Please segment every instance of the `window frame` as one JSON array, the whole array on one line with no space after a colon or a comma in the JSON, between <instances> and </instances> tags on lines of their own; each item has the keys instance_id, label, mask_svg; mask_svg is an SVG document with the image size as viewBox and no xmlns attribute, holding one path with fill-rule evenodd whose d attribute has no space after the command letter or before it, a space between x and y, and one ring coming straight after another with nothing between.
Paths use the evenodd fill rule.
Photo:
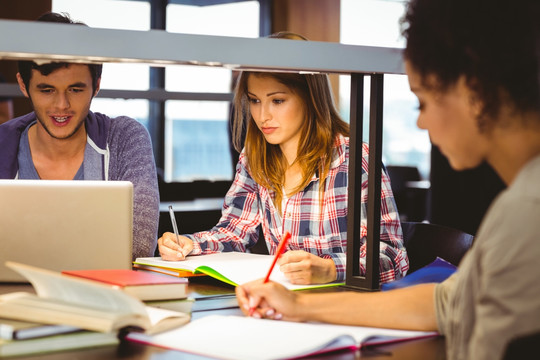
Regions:
<instances>
[{"instance_id":1,"label":"window frame","mask_svg":"<svg viewBox=\"0 0 540 360\"><path fill-rule=\"evenodd\" d=\"M165 102L170 98L150 99L149 108L149 131L153 146L160 187L160 195L161 201L183 201L201 198L224 197L234 179L214 181L198 180L187 182L164 182L165 156ZM166 30L166 8L168 4L174 4L200 6L207 6L248 1L248 0L133 0L135 1L149 1L151 5L151 29ZM165 67L150 67L150 80L149 87L150 91L161 92L178 95L175 99L182 100L190 99L205 100L232 101L233 95L220 93L193 93L169 92L165 91ZM271 32L272 17L270 0L258 0L260 5L259 24L259 37L268 36Z\"/></svg>"}]
</instances>

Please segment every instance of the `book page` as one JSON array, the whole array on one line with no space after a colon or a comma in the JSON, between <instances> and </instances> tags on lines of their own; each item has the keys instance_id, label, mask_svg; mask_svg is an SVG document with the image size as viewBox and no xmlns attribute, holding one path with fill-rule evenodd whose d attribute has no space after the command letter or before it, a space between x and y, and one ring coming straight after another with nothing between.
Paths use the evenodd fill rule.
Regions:
<instances>
[{"instance_id":1,"label":"book page","mask_svg":"<svg viewBox=\"0 0 540 360\"><path fill-rule=\"evenodd\" d=\"M120 314L109 311L98 310L94 308L82 307L78 305L59 301L54 299L39 297L34 294L23 292L17 292L0 295L0 317L9 318L46 324L62 324L95 331L110 332L124 326L131 325L135 325L143 327L148 327L148 319L139 315L123 313Z\"/></svg>"},{"instance_id":2,"label":"book page","mask_svg":"<svg viewBox=\"0 0 540 360\"><path fill-rule=\"evenodd\" d=\"M339 337L343 335L342 343L334 343L341 348L355 346L354 339L346 334L341 334L316 331L297 330L295 326L300 324L235 316L210 315L192 322L180 328L152 336L132 333L126 337L131 340L140 341L154 345L221 359L247 360L282 359L305 355L320 351Z\"/></svg>"},{"instance_id":3,"label":"book page","mask_svg":"<svg viewBox=\"0 0 540 360\"><path fill-rule=\"evenodd\" d=\"M269 269L274 258L274 255L264 255L248 253L234 252L226 252L213 254L192 256L187 256L186 260L182 261L169 261L163 260L159 257L155 257L137 258L135 263L140 264L166 267L176 269L203 272L231 285L237 285L246 283L257 279L264 278ZM289 289L294 290L313 288L338 285L337 283L327 284L303 285L295 285L290 283L279 269L277 265L273 270L270 278L271 280L282 284Z\"/></svg>"},{"instance_id":4,"label":"book page","mask_svg":"<svg viewBox=\"0 0 540 360\"><path fill-rule=\"evenodd\" d=\"M42 298L52 299L63 302L73 304L82 307L113 312L118 314L127 313L139 314L147 316L144 304L137 299L116 288L89 280L62 275L59 273L27 265L7 261L6 265L22 274L27 279L31 282L38 296Z\"/></svg>"},{"instance_id":5,"label":"book page","mask_svg":"<svg viewBox=\"0 0 540 360\"><path fill-rule=\"evenodd\" d=\"M150 306L146 306L146 310L148 314L151 326L149 329L145 329L147 334L153 334L181 326L189 322L192 317L188 314L184 313L161 308L154 307Z\"/></svg>"}]
</instances>

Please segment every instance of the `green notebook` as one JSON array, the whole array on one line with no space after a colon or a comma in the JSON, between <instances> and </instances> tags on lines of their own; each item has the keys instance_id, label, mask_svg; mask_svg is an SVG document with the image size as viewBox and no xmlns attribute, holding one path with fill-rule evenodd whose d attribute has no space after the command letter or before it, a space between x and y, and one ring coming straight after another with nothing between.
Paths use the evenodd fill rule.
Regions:
<instances>
[{"instance_id":1,"label":"green notebook","mask_svg":"<svg viewBox=\"0 0 540 360\"><path fill-rule=\"evenodd\" d=\"M265 277L272 263L274 256L248 253L234 252L224 252L212 254L193 256L189 256L183 261L169 261L163 260L159 257L149 257L137 258L133 263L137 265L142 265L187 271L194 273L203 273L219 280L223 282L234 286ZM336 283L309 285L297 285L291 284L276 265L270 277L270 280L280 283L291 290L302 290L306 289L328 287L340 285L344 283Z\"/></svg>"}]
</instances>

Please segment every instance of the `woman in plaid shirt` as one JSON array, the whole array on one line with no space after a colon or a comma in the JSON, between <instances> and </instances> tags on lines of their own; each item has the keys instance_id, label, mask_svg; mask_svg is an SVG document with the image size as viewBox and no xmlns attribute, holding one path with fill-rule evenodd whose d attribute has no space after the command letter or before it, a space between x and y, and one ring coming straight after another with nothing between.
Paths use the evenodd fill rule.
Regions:
<instances>
[{"instance_id":1,"label":"woman in plaid shirt","mask_svg":"<svg viewBox=\"0 0 540 360\"><path fill-rule=\"evenodd\" d=\"M238 81L235 96L235 116L233 131L236 148L241 152L234 181L224 200L222 215L217 225L210 230L180 237L180 246L173 233L165 233L158 241L161 257L166 260L183 260L185 256L230 251L247 252L258 241L260 227L270 254L275 253L279 241L288 230L292 236L285 252L279 260L280 269L293 284L325 283L344 280L346 255L347 227L349 141L349 126L340 117L335 107L327 74L313 74L242 72ZM409 266L403 243L400 223L388 176L382 172L381 206L380 282L386 282L403 277ZM367 167L368 147L364 143L362 165L362 207L367 204ZM367 233L367 219L361 221L363 245L361 249L361 270L365 269L365 240ZM242 133L243 128L246 132L245 145L242 151Z\"/></svg>"}]
</instances>

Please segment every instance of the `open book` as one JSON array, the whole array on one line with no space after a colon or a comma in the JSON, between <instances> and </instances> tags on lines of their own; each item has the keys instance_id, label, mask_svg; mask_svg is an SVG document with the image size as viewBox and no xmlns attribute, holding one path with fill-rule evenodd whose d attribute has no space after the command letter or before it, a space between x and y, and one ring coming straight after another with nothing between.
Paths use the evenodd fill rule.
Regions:
<instances>
[{"instance_id":1,"label":"open book","mask_svg":"<svg viewBox=\"0 0 540 360\"><path fill-rule=\"evenodd\" d=\"M349 348L359 348L370 345L436 336L436 332L411 331L314 323L301 323L261 319L230 315L210 315L191 322L183 327L152 336L140 333L133 333L126 335L129 340L206 356L222 359L246 360L257 359L285 359L294 358Z\"/></svg>"},{"instance_id":2,"label":"open book","mask_svg":"<svg viewBox=\"0 0 540 360\"><path fill-rule=\"evenodd\" d=\"M274 259L274 255L267 255L237 252L225 252L205 255L187 256L186 260L180 261L169 261L163 260L159 257L149 257L137 258L134 262L139 269L167 268L206 274L231 285L235 286L246 283L253 280L264 278ZM291 290L297 290L341 285L344 283L337 283L306 285L295 285L290 283L279 269L277 265L270 276L270 280L280 283Z\"/></svg>"},{"instance_id":3,"label":"open book","mask_svg":"<svg viewBox=\"0 0 540 360\"><path fill-rule=\"evenodd\" d=\"M142 331L149 333L155 333L188 323L191 317L187 314L145 306L141 301L119 289L93 281L61 274L56 272L13 262L5 262L7 266L18 272L32 283L37 295L25 292L17 292L0 295L0 317L46 324L58 324L69 325L84 329L102 332L115 332L125 328Z\"/></svg>"}]
</instances>

